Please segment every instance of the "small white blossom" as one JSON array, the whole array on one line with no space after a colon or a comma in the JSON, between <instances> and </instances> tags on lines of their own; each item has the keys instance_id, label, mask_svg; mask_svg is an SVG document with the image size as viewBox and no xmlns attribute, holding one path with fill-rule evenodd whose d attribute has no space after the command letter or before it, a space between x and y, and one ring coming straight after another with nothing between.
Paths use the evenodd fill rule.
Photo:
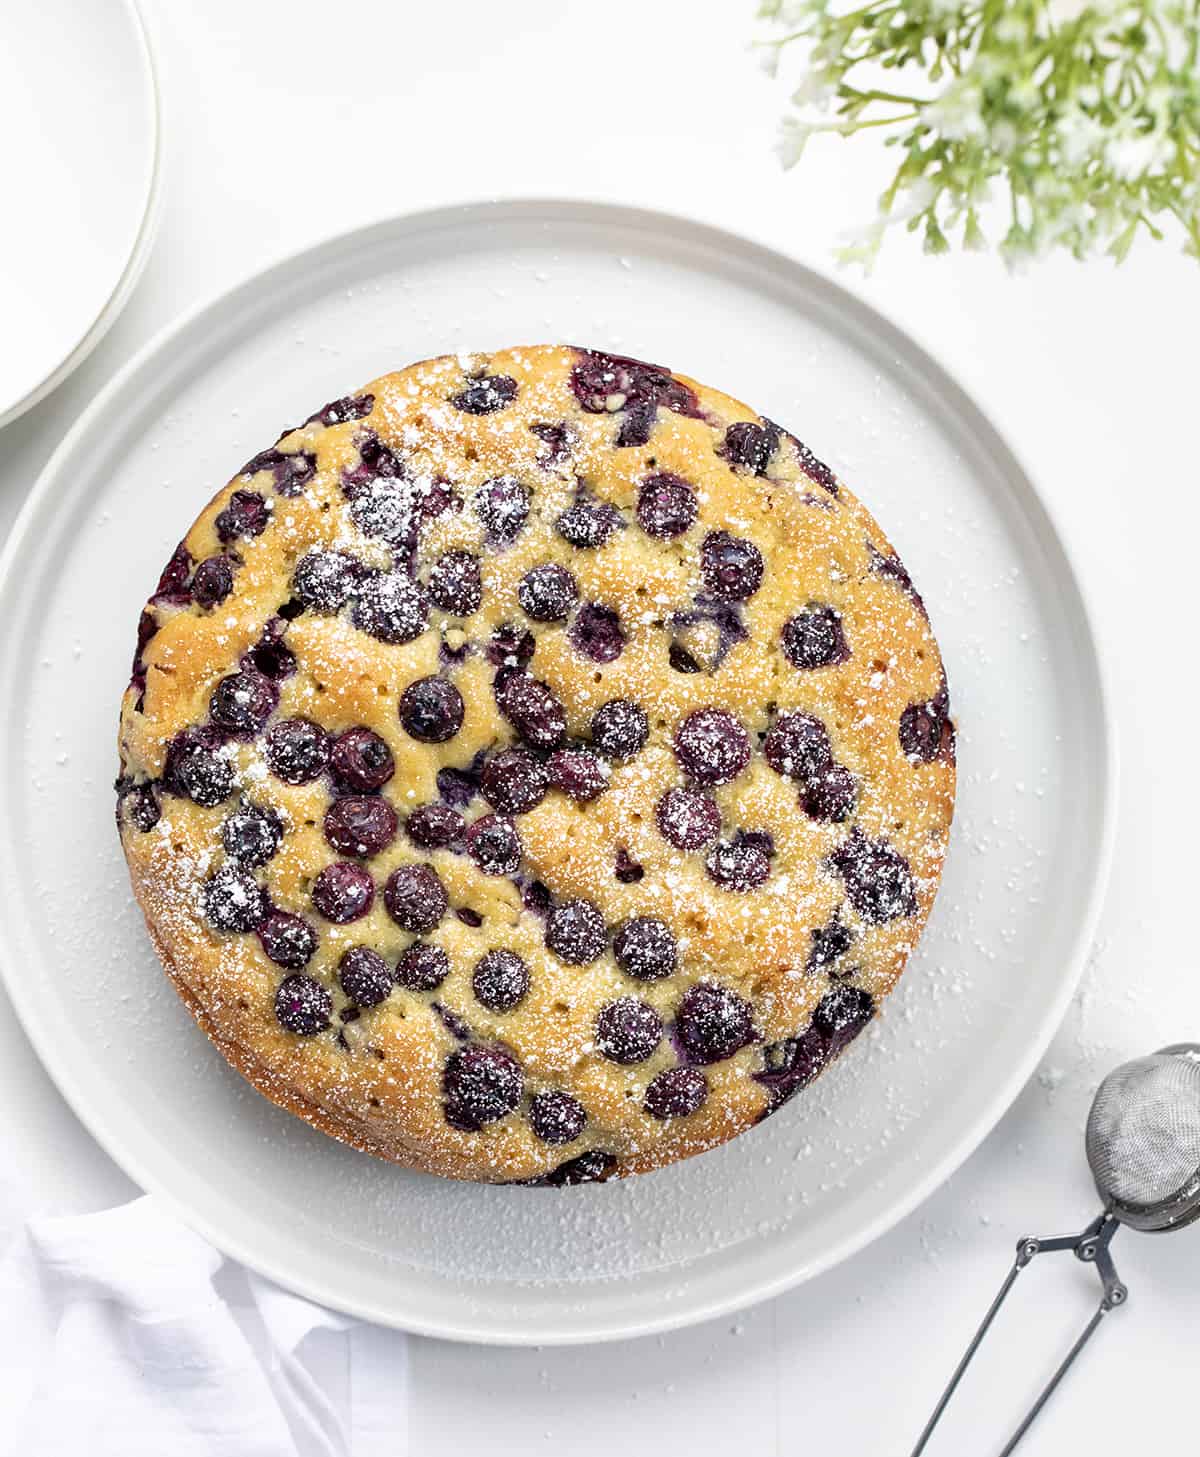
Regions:
<instances>
[{"instance_id":1,"label":"small white blossom","mask_svg":"<svg viewBox=\"0 0 1200 1457\"><path fill-rule=\"evenodd\" d=\"M813 125L794 117L785 117L781 125L777 148L778 154L785 168L789 169L799 162L807 144L816 129Z\"/></svg>"},{"instance_id":2,"label":"small white blossom","mask_svg":"<svg viewBox=\"0 0 1200 1457\"><path fill-rule=\"evenodd\" d=\"M1056 132L1060 156L1067 166L1074 167L1100 152L1105 138L1104 128L1090 115L1076 107L1065 111L1058 121Z\"/></svg>"},{"instance_id":3,"label":"small white blossom","mask_svg":"<svg viewBox=\"0 0 1200 1457\"><path fill-rule=\"evenodd\" d=\"M1107 143L1104 150L1105 161L1118 177L1127 180L1139 178L1169 158L1173 148L1164 138L1150 135L1142 137L1117 137Z\"/></svg>"},{"instance_id":4,"label":"small white blossom","mask_svg":"<svg viewBox=\"0 0 1200 1457\"><path fill-rule=\"evenodd\" d=\"M932 128L951 140L963 140L979 138L984 135L985 127L980 112L982 96L979 88L969 81L955 80L925 110L926 121Z\"/></svg>"}]
</instances>

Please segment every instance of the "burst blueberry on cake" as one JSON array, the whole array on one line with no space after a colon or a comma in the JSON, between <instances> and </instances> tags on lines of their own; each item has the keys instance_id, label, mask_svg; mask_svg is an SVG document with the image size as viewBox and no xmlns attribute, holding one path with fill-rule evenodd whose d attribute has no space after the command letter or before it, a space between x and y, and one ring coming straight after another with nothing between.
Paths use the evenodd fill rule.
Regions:
<instances>
[{"instance_id":1,"label":"burst blueberry on cake","mask_svg":"<svg viewBox=\"0 0 1200 1457\"><path fill-rule=\"evenodd\" d=\"M813 1080L872 1019L910 955L935 897L953 809L956 755L943 666L920 595L872 516L798 438L729 397L655 365L584 349L544 346L421 362L330 404L257 456L207 505L172 556L139 622L133 675L121 709L118 822L133 884L157 952L187 1006L224 1055L267 1096L335 1137L413 1168L458 1179L563 1185L651 1170L717 1145L753 1126Z\"/></svg>"}]
</instances>

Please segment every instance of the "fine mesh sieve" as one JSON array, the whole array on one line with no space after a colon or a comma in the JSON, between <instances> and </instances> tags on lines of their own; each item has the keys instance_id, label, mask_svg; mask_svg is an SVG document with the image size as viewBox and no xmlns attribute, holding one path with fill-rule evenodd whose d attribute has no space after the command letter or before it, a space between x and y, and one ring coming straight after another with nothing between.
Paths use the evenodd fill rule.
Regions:
<instances>
[{"instance_id":1,"label":"fine mesh sieve","mask_svg":"<svg viewBox=\"0 0 1200 1457\"><path fill-rule=\"evenodd\" d=\"M1127 1063L1110 1073L1098 1090L1087 1122L1086 1153L1098 1191L1117 1220L1137 1229L1156 1232L1178 1227L1200 1216L1200 1048L1182 1045Z\"/></svg>"},{"instance_id":2,"label":"fine mesh sieve","mask_svg":"<svg viewBox=\"0 0 1200 1457\"><path fill-rule=\"evenodd\" d=\"M1039 1254L1069 1250L1082 1262L1094 1264L1104 1287L1098 1308L999 1456L1009 1457L1106 1314L1124 1304L1128 1294L1114 1267L1108 1246L1121 1224L1143 1231L1162 1232L1182 1227L1200 1217L1200 1044L1177 1044L1124 1064L1108 1075L1097 1090L1088 1118L1085 1142L1087 1157L1098 1192L1105 1203L1104 1212L1080 1233L1046 1238L1024 1237L1018 1241L1015 1261L924 1428L911 1457L920 1457L970 1362L1021 1271Z\"/></svg>"}]
</instances>

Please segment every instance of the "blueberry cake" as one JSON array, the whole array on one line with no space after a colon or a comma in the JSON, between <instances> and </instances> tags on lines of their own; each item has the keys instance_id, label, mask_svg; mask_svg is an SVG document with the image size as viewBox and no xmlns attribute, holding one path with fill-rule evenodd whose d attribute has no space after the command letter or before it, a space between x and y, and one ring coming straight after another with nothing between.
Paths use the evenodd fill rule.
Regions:
<instances>
[{"instance_id":1,"label":"blueberry cake","mask_svg":"<svg viewBox=\"0 0 1200 1457\"><path fill-rule=\"evenodd\" d=\"M943 666L920 595L879 526L834 473L792 434L729 397L656 365L589 350L544 345L419 363L331 403L253 458L203 511L171 557L143 614L121 716L117 819L134 889L159 956L187 1006L224 1055L266 1096L356 1147L438 1176L560 1186L646 1171L713 1147L752 1127L811 1082L869 1022L905 966L935 897L954 803L955 743Z\"/></svg>"}]
</instances>

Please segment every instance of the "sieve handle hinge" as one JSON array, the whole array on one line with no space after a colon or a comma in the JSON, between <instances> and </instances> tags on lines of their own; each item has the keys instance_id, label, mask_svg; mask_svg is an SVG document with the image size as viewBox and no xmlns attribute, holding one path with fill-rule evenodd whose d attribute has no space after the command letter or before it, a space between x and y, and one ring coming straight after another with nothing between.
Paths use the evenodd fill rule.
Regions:
<instances>
[{"instance_id":1,"label":"sieve handle hinge","mask_svg":"<svg viewBox=\"0 0 1200 1457\"><path fill-rule=\"evenodd\" d=\"M1021 1272L1040 1254L1070 1251L1082 1262L1095 1265L1103 1286L1099 1306L999 1455L1009 1457L1029 1429L1105 1316L1112 1310L1124 1304L1128 1296L1127 1288L1118 1277L1109 1248L1119 1224L1107 1209L1082 1231L1075 1234L1045 1237L1026 1236L1018 1241L1013 1264L937 1403L910 1457L920 1457L968 1367Z\"/></svg>"}]
</instances>

